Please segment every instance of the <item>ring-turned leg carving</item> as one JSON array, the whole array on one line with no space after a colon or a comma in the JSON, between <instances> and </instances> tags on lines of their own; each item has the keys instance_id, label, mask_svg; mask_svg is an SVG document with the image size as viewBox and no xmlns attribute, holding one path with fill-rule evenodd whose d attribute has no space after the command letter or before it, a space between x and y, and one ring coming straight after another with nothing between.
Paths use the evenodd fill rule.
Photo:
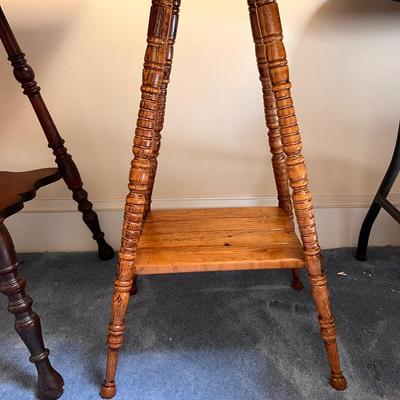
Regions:
<instances>
[{"instance_id":1,"label":"ring-turned leg carving","mask_svg":"<svg viewBox=\"0 0 400 400\"><path fill-rule=\"evenodd\" d=\"M166 58L165 61L163 79L161 85L161 90L159 98L158 110L156 120L156 131L154 141L153 155L150 175L149 201L146 210L146 214L150 209L152 200L152 196L157 169L157 158L159 154L161 142L161 131L163 130L165 117L167 94L172 68L174 52L174 46L176 39L179 20L179 15L181 0L172 0L172 15L169 30L166 53L165 54Z\"/></svg>"},{"instance_id":2,"label":"ring-turned leg carving","mask_svg":"<svg viewBox=\"0 0 400 400\"><path fill-rule=\"evenodd\" d=\"M8 231L3 222L0 222L0 292L7 296L9 300L8 310L15 315L15 328L21 338L31 353L30 361L35 364L38 374L37 390L41 400L54 400L61 396L63 392L64 383L62 378L52 367L49 360L49 350L45 348L42 336L40 320L37 314L32 311L32 299L25 293L26 281L18 275L18 264L13 243Z\"/></svg>"},{"instance_id":3,"label":"ring-turned leg carving","mask_svg":"<svg viewBox=\"0 0 400 400\"><path fill-rule=\"evenodd\" d=\"M268 131L270 149L272 156L272 163L278 198L279 207L286 211L288 215L293 216L293 211L286 162L286 157L282 148L281 135L276 103L269 74L268 63L264 44L257 12L257 5L253 2L249 2L249 11L253 37L255 44L256 56L260 79L262 86L264 105L265 118ZM298 291L304 288L298 269L292 269L292 287Z\"/></svg>"},{"instance_id":4,"label":"ring-turned leg carving","mask_svg":"<svg viewBox=\"0 0 400 400\"><path fill-rule=\"evenodd\" d=\"M126 200L122 237L118 268L113 301L111 322L109 327L108 344L108 355L106 377L101 392L101 396L108 399L114 396L116 392L115 379L119 350L123 343L124 323L130 292L133 284L136 252L146 213L149 208L151 187L155 170L155 160L157 156L159 147L160 107L163 87L165 83L168 43L173 13L173 0L153 0L150 15L146 53L143 74L142 95L133 148L134 157L130 172L129 193Z\"/></svg>"},{"instance_id":5,"label":"ring-turned leg carving","mask_svg":"<svg viewBox=\"0 0 400 400\"><path fill-rule=\"evenodd\" d=\"M313 299L317 310L319 320L321 337L324 341L331 370L331 378L330 382L333 388L340 390L345 390L347 386L347 383L341 370L339 357L336 338L336 329L331 309L326 275L322 268L322 263L320 257L313 259L314 265L310 265L309 276L309 282L311 287Z\"/></svg>"},{"instance_id":6,"label":"ring-turned leg carving","mask_svg":"<svg viewBox=\"0 0 400 400\"><path fill-rule=\"evenodd\" d=\"M248 0L249 7L255 7L267 58L270 77L277 107L283 150L286 156L286 161L289 180L293 192L292 199L302 240L313 297L317 310L321 331L321 335L324 340L331 369L331 385L338 390L344 390L347 384L340 368L339 358L337 349L335 324L332 316L326 278L323 270L311 196L308 186L307 172L304 159L301 153L302 147L301 138L291 95L291 84L289 80L289 72L285 48L283 42L282 30L278 6L275 0Z\"/></svg>"},{"instance_id":7,"label":"ring-turned leg carving","mask_svg":"<svg viewBox=\"0 0 400 400\"><path fill-rule=\"evenodd\" d=\"M154 137L153 155L151 161L149 184L149 188L146 194L147 198L146 205L145 218L151 207L152 197L158 163L157 158L159 154L161 142L161 135L164 125L168 87L170 80L174 51L174 46L176 39L179 19L179 15L181 0L173 0L173 6L171 24L170 22L167 49L165 55L166 56L164 68L164 72L159 99L157 116L156 117L156 126L157 128ZM137 294L136 276L133 277L133 286L131 291L131 295Z\"/></svg>"},{"instance_id":8,"label":"ring-turned leg carving","mask_svg":"<svg viewBox=\"0 0 400 400\"><path fill-rule=\"evenodd\" d=\"M23 92L29 99L46 136L49 146L53 151L57 165L62 173L64 181L73 194L73 198L78 204L78 209L82 214L85 223L91 231L98 245L98 253L100 258L104 260L111 259L114 255L114 251L106 242L104 238L104 233L101 231L97 215L93 210L93 205L88 199L88 194L83 188L83 184L77 167L64 145L64 141L61 137L40 93L40 88L35 80L35 75L33 70L28 64L24 54L21 50L4 14L0 6L0 36L14 70L14 75L16 79L21 85L24 91Z\"/></svg>"}]
</instances>

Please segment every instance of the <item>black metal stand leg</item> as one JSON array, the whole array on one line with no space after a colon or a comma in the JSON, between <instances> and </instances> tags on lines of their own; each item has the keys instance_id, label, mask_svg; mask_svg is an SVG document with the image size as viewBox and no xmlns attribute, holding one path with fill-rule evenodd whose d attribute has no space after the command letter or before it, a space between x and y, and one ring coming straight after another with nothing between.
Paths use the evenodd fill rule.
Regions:
<instances>
[{"instance_id":1,"label":"black metal stand leg","mask_svg":"<svg viewBox=\"0 0 400 400\"><path fill-rule=\"evenodd\" d=\"M391 162L383 180L366 216L362 225L359 238L356 254L356 260L365 261L371 229L382 207L398 222L400 223L400 213L387 199L387 197L400 172L400 126L393 156Z\"/></svg>"},{"instance_id":2,"label":"black metal stand leg","mask_svg":"<svg viewBox=\"0 0 400 400\"><path fill-rule=\"evenodd\" d=\"M381 205L375 202L374 200L363 222L360 232L356 253L356 259L360 261L366 261L366 256L368 245L370 234L374 223L381 209Z\"/></svg>"}]
</instances>

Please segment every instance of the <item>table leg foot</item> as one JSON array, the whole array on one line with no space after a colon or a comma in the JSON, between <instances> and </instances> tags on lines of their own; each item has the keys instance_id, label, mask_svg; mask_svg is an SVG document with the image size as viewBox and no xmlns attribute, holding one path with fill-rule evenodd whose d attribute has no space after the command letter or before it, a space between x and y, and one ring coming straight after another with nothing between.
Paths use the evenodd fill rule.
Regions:
<instances>
[{"instance_id":1,"label":"table leg foot","mask_svg":"<svg viewBox=\"0 0 400 400\"><path fill-rule=\"evenodd\" d=\"M115 383L107 384L105 383L104 382L101 390L100 395L103 399L109 399L113 398L116 394L116 387Z\"/></svg>"}]
</instances>

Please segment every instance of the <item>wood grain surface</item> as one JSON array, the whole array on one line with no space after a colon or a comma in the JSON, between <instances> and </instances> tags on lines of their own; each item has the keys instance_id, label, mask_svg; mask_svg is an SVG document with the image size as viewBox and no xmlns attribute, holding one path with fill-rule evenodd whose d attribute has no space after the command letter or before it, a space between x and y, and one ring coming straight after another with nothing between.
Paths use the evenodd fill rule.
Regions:
<instances>
[{"instance_id":1,"label":"wood grain surface","mask_svg":"<svg viewBox=\"0 0 400 400\"><path fill-rule=\"evenodd\" d=\"M290 217L282 209L275 207L267 208L232 208L189 210L159 211L150 211L139 244L136 262L136 271L137 275L154 274L254 269L266 269L303 267L305 263L301 245L294 231L294 227Z\"/></svg>"}]
</instances>

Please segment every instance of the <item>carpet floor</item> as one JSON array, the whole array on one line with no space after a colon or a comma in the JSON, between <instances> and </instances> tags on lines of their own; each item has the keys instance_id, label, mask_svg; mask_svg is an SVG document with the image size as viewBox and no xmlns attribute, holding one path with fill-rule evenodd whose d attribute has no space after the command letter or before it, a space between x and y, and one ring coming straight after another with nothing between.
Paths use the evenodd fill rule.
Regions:
<instances>
[{"instance_id":1,"label":"carpet floor","mask_svg":"<svg viewBox=\"0 0 400 400\"><path fill-rule=\"evenodd\" d=\"M138 282L139 292L131 301L127 317L126 343L121 352L117 381L119 390L115 400L229 400L400 400L400 248L371 248L368 261L363 263L354 260L352 249L329 250L324 253L331 291L333 308L337 323L342 364L349 386L346 392L336 392L328 385L329 373L323 344L319 337L319 331L309 289L298 292L290 289L290 271L264 271L193 274L141 277ZM28 291L34 300L34 308L41 317L46 346L50 348L52 364L63 375L65 382L64 400L97 400L106 362L106 336L110 310L115 261L101 262L94 253L47 253L43 254L20 254L21 272L28 282ZM6 312L6 299L3 295L0 299L0 400L35 400L35 367L28 362L28 352L13 329L13 316Z\"/></svg>"}]
</instances>

